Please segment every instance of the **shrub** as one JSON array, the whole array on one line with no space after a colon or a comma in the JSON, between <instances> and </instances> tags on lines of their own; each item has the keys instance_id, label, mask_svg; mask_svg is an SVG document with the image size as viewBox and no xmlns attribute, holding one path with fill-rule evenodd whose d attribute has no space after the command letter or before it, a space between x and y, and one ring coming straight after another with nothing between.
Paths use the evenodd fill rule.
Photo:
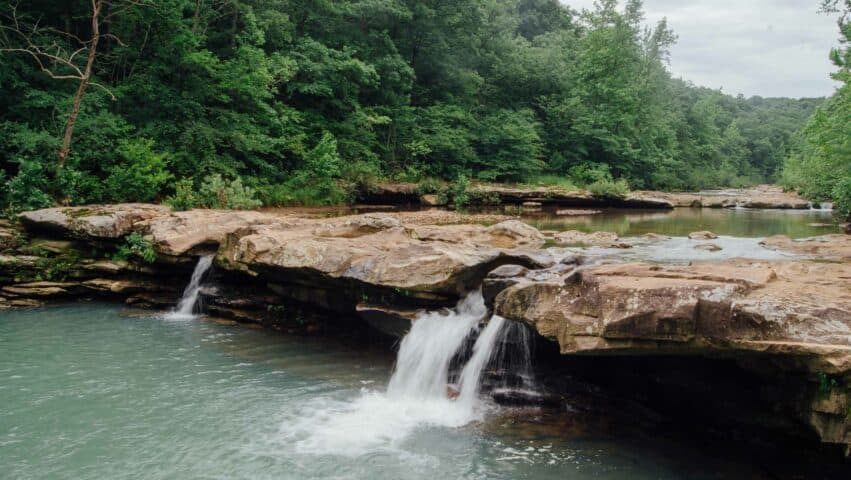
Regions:
<instances>
[{"instance_id":1,"label":"shrub","mask_svg":"<svg viewBox=\"0 0 851 480\"><path fill-rule=\"evenodd\" d=\"M611 181L613 180L610 170L609 165L605 164L589 162L590 163L583 163L570 167L568 171L568 177L572 180L574 184L581 185L590 185L598 182Z\"/></svg>"},{"instance_id":2,"label":"shrub","mask_svg":"<svg viewBox=\"0 0 851 480\"><path fill-rule=\"evenodd\" d=\"M419 195L432 194L436 194L440 192L443 188L443 182L433 177L426 177L419 181L417 188L417 192Z\"/></svg>"},{"instance_id":3,"label":"shrub","mask_svg":"<svg viewBox=\"0 0 851 480\"><path fill-rule=\"evenodd\" d=\"M834 187L832 197L834 201L834 209L842 215L848 218L851 218L851 176L838 181Z\"/></svg>"},{"instance_id":4,"label":"shrub","mask_svg":"<svg viewBox=\"0 0 851 480\"><path fill-rule=\"evenodd\" d=\"M469 204L488 206L496 206L501 204L501 198L497 192L484 190L472 189L468 191Z\"/></svg>"},{"instance_id":5,"label":"shrub","mask_svg":"<svg viewBox=\"0 0 851 480\"><path fill-rule=\"evenodd\" d=\"M588 185L587 189L591 192L593 196L601 198L622 198L629 193L629 187L627 182L623 178L616 181L608 180L600 180Z\"/></svg>"},{"instance_id":6,"label":"shrub","mask_svg":"<svg viewBox=\"0 0 851 480\"><path fill-rule=\"evenodd\" d=\"M326 132L314 148L305 154L303 167L295 172L292 178L281 187L270 189L277 196L278 204L329 205L344 203L348 201L352 195L350 190L346 188L346 182L341 178L344 173L343 162L337 151L337 143L333 135Z\"/></svg>"},{"instance_id":7,"label":"shrub","mask_svg":"<svg viewBox=\"0 0 851 480\"><path fill-rule=\"evenodd\" d=\"M438 199L439 203L454 204L456 208L462 207L470 202L469 183L469 178L463 174L459 174L455 179L438 193Z\"/></svg>"},{"instance_id":8,"label":"shrub","mask_svg":"<svg viewBox=\"0 0 851 480\"><path fill-rule=\"evenodd\" d=\"M183 178L174 184L175 191L174 195L167 197L164 202L176 211L183 211L198 207L199 205L199 199L195 193L193 181L189 178Z\"/></svg>"},{"instance_id":9,"label":"shrub","mask_svg":"<svg viewBox=\"0 0 851 480\"><path fill-rule=\"evenodd\" d=\"M136 201L147 202L152 201L157 197L164 186L172 179L172 175L168 172L168 158L166 153L157 153L153 151L154 141L147 139L135 139L122 142L117 150L123 161L112 167L108 176L105 181L106 191L112 201Z\"/></svg>"},{"instance_id":10,"label":"shrub","mask_svg":"<svg viewBox=\"0 0 851 480\"><path fill-rule=\"evenodd\" d=\"M199 204L209 208L246 209L256 208L262 205L262 202L257 199L255 190L242 184L242 180L238 178L228 181L224 179L220 174L211 174L204 179L199 189Z\"/></svg>"},{"instance_id":11,"label":"shrub","mask_svg":"<svg viewBox=\"0 0 851 480\"><path fill-rule=\"evenodd\" d=\"M5 196L4 200L5 206L5 212L7 216L13 216L23 211L50 207L54 204L51 197L47 192L49 182L41 164L33 161L21 160L17 174L4 183Z\"/></svg>"},{"instance_id":12,"label":"shrub","mask_svg":"<svg viewBox=\"0 0 851 480\"><path fill-rule=\"evenodd\" d=\"M146 240L138 232L134 232L125 237L125 243L119 247L117 251L113 256L113 260L128 260L134 257L138 257L148 263L153 263L157 257L157 253L150 242Z\"/></svg>"}]
</instances>

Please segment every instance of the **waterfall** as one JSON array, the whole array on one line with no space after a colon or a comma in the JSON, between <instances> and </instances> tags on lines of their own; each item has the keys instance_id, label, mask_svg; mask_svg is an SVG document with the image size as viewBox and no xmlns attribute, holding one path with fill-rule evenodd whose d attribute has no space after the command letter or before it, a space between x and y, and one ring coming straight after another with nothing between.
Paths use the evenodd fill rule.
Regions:
<instances>
[{"instance_id":1,"label":"waterfall","mask_svg":"<svg viewBox=\"0 0 851 480\"><path fill-rule=\"evenodd\" d=\"M505 359L528 366L531 358L527 345L517 346L513 342L531 340L521 335L527 333L526 327L495 315L480 332L470 354L466 351L469 338L488 314L480 290L471 293L453 309L421 314L414 321L410 330L401 342L395 367L385 391L363 388L355 399L329 399L311 402L295 412L288 421L283 423L281 432L288 445L305 454L363 455L377 448L392 448L402 442L415 430L424 426L459 427L481 418L487 410L477 401L484 371L492 366L503 372L514 364L497 364ZM450 393L450 372L457 363L464 363L458 382L457 397Z\"/></svg>"},{"instance_id":2,"label":"waterfall","mask_svg":"<svg viewBox=\"0 0 851 480\"><path fill-rule=\"evenodd\" d=\"M450 312L431 312L423 314L414 321L411 329L401 342L395 369L388 386L387 393L390 398L446 399L447 391L450 363L468 336L487 313L481 291L476 291L466 297Z\"/></svg>"},{"instance_id":3,"label":"waterfall","mask_svg":"<svg viewBox=\"0 0 851 480\"><path fill-rule=\"evenodd\" d=\"M179 319L192 318L194 309L197 302L201 287L201 282L204 275L211 266L215 255L208 255L199 258L191 277L190 282L185 289L181 298L176 308L166 316L170 319Z\"/></svg>"},{"instance_id":4,"label":"waterfall","mask_svg":"<svg viewBox=\"0 0 851 480\"><path fill-rule=\"evenodd\" d=\"M506 321L503 317L493 316L478 337L473 347L473 354L463 369L459 379L459 393L457 401L464 410L473 411L481 382L481 373L487 365L493 354L494 348L501 337Z\"/></svg>"}]
</instances>

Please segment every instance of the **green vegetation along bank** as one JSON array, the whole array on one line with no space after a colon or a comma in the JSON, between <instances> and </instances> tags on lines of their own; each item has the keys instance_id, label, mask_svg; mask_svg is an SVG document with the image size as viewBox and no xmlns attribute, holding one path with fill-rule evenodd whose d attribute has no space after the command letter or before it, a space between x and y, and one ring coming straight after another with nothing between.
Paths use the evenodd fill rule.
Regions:
<instances>
[{"instance_id":1,"label":"green vegetation along bank","mask_svg":"<svg viewBox=\"0 0 851 480\"><path fill-rule=\"evenodd\" d=\"M345 203L378 180L464 184L471 180L565 185L619 192L625 189L690 189L751 184L778 179L791 149L785 177L814 197L833 196L837 188L810 173L810 165L832 165L839 153L819 147L841 131L847 86L818 111L801 134L794 136L822 99L742 98L673 79L667 69L668 51L677 38L664 21L646 30L640 1L601 0L595 10L579 12L554 0L347 0L89 0L1 2L0 9L0 171L3 209L12 212L53 205L127 201L165 201L179 208ZM834 56L847 73L846 52Z\"/></svg>"}]
</instances>

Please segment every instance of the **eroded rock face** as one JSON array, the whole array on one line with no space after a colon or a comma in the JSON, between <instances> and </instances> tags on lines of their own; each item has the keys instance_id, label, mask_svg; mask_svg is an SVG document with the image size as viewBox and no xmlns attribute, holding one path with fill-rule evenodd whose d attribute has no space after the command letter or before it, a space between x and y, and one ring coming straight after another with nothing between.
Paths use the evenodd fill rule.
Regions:
<instances>
[{"instance_id":1,"label":"eroded rock face","mask_svg":"<svg viewBox=\"0 0 851 480\"><path fill-rule=\"evenodd\" d=\"M847 264L732 260L724 262L703 262L685 266L642 264L615 264L592 267L580 271L578 276L565 274L544 282L523 282L501 293L496 300L496 313L534 325L546 336L557 339L565 353L612 349L641 351L678 350L685 344L690 348L727 350L730 345L714 345L711 341L741 342L747 350L747 341L782 344L797 343L801 353L806 355L811 349L834 348L838 365L851 362L851 284L834 281L840 278L851 278L851 265Z\"/></svg>"},{"instance_id":2,"label":"eroded rock face","mask_svg":"<svg viewBox=\"0 0 851 480\"><path fill-rule=\"evenodd\" d=\"M800 418L817 432L825 442L851 445L851 422L846 414L851 405L846 397L834 397L839 407L824 408L817 386L817 378L833 378L839 392L851 385L851 263L769 262L731 260L723 262L705 262L684 266L669 266L646 264L615 264L576 269L536 281L521 277L495 297L495 312L507 318L528 323L544 336L558 343L563 354L603 355L692 355L734 358L748 364L755 359L768 359L761 365L810 377L809 387L802 385L799 393L807 398L802 405L796 405Z\"/></svg>"}]
</instances>

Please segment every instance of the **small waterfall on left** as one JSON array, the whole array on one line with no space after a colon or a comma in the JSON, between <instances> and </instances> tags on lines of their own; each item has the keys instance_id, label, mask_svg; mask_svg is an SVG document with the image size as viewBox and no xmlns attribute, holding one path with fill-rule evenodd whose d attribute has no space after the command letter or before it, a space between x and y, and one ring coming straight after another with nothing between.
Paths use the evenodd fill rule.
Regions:
<instances>
[{"instance_id":1,"label":"small waterfall on left","mask_svg":"<svg viewBox=\"0 0 851 480\"><path fill-rule=\"evenodd\" d=\"M193 312L197 302L201 287L201 282L204 276L212 265L214 255L207 255L199 258L191 277L190 282L184 290L182 297L175 309L167 314L165 318L172 319L182 319L193 318Z\"/></svg>"}]
</instances>

